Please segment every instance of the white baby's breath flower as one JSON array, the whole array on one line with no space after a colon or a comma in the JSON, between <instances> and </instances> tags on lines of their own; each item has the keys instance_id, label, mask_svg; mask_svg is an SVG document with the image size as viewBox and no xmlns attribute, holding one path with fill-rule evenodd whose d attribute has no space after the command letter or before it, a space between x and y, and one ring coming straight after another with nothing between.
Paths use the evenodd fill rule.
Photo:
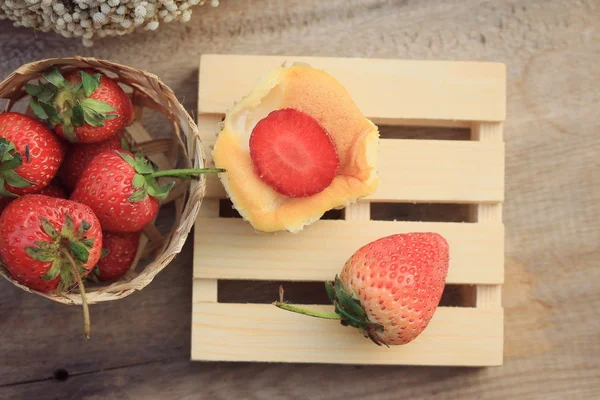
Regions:
<instances>
[{"instance_id":1,"label":"white baby's breath flower","mask_svg":"<svg viewBox=\"0 0 600 400\"><path fill-rule=\"evenodd\" d=\"M159 22L155 20L150 22L146 25L146 28L149 30L156 30L159 26Z\"/></svg>"},{"instance_id":2,"label":"white baby's breath flower","mask_svg":"<svg viewBox=\"0 0 600 400\"><path fill-rule=\"evenodd\" d=\"M142 27L147 30L158 30L160 19L166 22L177 21L187 22L191 19L192 6L206 4L209 0L0 0L0 20L7 19L11 20L15 26L31 27L44 32L53 31L66 37L74 36L83 38L86 46L92 46L92 37L114 36L132 32L137 27ZM215 0L211 0L210 5L217 6L219 2Z\"/></svg>"},{"instance_id":3,"label":"white baby's breath flower","mask_svg":"<svg viewBox=\"0 0 600 400\"><path fill-rule=\"evenodd\" d=\"M106 15L101 12L97 12L92 15L92 19L95 24L103 24L105 23L107 19Z\"/></svg>"}]
</instances>

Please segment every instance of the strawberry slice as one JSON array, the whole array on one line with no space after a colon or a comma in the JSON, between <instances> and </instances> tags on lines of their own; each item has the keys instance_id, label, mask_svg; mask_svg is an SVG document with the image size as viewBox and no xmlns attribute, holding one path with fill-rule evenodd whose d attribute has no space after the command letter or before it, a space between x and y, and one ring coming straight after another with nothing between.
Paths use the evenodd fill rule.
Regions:
<instances>
[{"instance_id":1,"label":"strawberry slice","mask_svg":"<svg viewBox=\"0 0 600 400\"><path fill-rule=\"evenodd\" d=\"M261 179L279 193L294 198L311 196L324 190L329 186L339 171L339 158L334 144L327 132L314 118L305 113L295 109L287 108L274 111L257 123L250 137L250 155L257 173Z\"/></svg>"}]
</instances>

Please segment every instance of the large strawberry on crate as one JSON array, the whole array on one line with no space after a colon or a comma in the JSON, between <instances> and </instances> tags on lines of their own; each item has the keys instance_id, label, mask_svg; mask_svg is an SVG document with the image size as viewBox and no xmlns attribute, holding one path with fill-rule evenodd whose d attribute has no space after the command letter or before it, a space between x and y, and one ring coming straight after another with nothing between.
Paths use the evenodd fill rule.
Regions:
<instances>
[{"instance_id":1,"label":"large strawberry on crate","mask_svg":"<svg viewBox=\"0 0 600 400\"><path fill-rule=\"evenodd\" d=\"M89 313L85 296L85 290L82 279L89 274L100 258L102 247L102 233L99 221L90 208L82 204L68 200L33 194L20 197L9 204L0 217L0 260L15 280L33 290L44 292L65 292L77 284L81 292L84 314L86 336L89 337Z\"/></svg>"},{"instance_id":2,"label":"large strawberry on crate","mask_svg":"<svg viewBox=\"0 0 600 400\"><path fill-rule=\"evenodd\" d=\"M134 262L140 241L141 236L141 232L125 233L103 231L103 250L105 254L99 261L94 271L100 281L110 281L117 280L127 272Z\"/></svg>"},{"instance_id":3,"label":"large strawberry on crate","mask_svg":"<svg viewBox=\"0 0 600 400\"><path fill-rule=\"evenodd\" d=\"M189 178L199 174L225 172L221 169L179 169L160 171L156 171L154 165L140 153L134 154L125 150L110 150L100 154L93 159L85 170L71 195L71 200L88 205L96 214L104 230L119 232L136 232L141 230L150 223L158 214L160 202L166 199L175 183L170 183L163 186L159 185L156 179L160 177Z\"/></svg>"},{"instance_id":4,"label":"large strawberry on crate","mask_svg":"<svg viewBox=\"0 0 600 400\"><path fill-rule=\"evenodd\" d=\"M117 135L104 141L96 143L81 143L71 145L67 155L60 169L58 174L64 186L68 189L72 191L75 187L81 176L94 157L103 152L109 150L114 150L122 148L122 138Z\"/></svg>"},{"instance_id":5,"label":"large strawberry on crate","mask_svg":"<svg viewBox=\"0 0 600 400\"><path fill-rule=\"evenodd\" d=\"M0 197L13 197L24 194L37 192L49 184L57 173L66 152L64 146L59 140L45 125L26 115L14 112L0 113Z\"/></svg>"},{"instance_id":6,"label":"large strawberry on crate","mask_svg":"<svg viewBox=\"0 0 600 400\"><path fill-rule=\"evenodd\" d=\"M428 325L438 306L445 284L449 262L449 249L447 241L440 234L427 232L399 234L388 236L369 243L357 250L345 264L339 277L335 276L335 281L326 283L326 289L329 297L335 307L335 313L325 313L312 311L288 304L283 301L283 288L280 294L280 301L273 303L278 307L286 310L320 318L340 320L342 325L357 328L363 335L379 345L402 345L413 341Z\"/></svg>"},{"instance_id":7,"label":"large strawberry on crate","mask_svg":"<svg viewBox=\"0 0 600 400\"><path fill-rule=\"evenodd\" d=\"M64 77L58 69L54 68L45 72L43 76L47 82L38 85L26 84L25 89L32 98L29 105L38 117L52 124L56 133L72 142L93 143L103 141L117 134L133 121L133 106L128 96L118 84L107 76L90 69L78 70L71 72Z\"/></svg>"}]
</instances>

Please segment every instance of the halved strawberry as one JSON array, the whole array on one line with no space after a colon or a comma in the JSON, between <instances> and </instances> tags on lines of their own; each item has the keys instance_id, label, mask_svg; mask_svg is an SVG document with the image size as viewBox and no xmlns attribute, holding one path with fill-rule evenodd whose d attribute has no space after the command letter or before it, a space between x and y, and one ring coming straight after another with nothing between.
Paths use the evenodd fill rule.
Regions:
<instances>
[{"instance_id":1,"label":"halved strawberry","mask_svg":"<svg viewBox=\"0 0 600 400\"><path fill-rule=\"evenodd\" d=\"M250 139L250 155L257 172L260 178L278 192L289 197L307 197L319 193L329 186L339 171L339 158L334 143L324 128L312 116L295 109L287 108L271 112L268 116L258 122L252 132Z\"/></svg>"}]
</instances>

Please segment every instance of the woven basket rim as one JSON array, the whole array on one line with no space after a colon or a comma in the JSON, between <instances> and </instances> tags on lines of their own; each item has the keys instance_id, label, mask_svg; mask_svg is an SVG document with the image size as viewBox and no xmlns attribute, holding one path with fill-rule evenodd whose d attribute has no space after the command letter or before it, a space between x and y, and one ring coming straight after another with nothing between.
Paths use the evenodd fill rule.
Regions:
<instances>
[{"instance_id":1,"label":"woven basket rim","mask_svg":"<svg viewBox=\"0 0 600 400\"><path fill-rule=\"evenodd\" d=\"M111 72L119 75L119 82L139 90L155 91L161 95L154 99L158 109L153 110L160 112L173 123L183 155L194 168L203 168L207 160L196 123L178 100L172 90L156 75L150 72L108 60L91 57L71 56L36 60L22 65L7 76L0 84L0 99L8 99L7 110L11 107L17 99L24 96L23 85L29 81L40 77L43 71L53 66L61 68L72 66L79 68L89 67ZM152 262L145 266L142 272L130 280L120 280L107 286L87 291L86 299L89 304L120 299L140 290L149 285L157 274L169 265L172 260L179 254L196 220L206 189L206 179L203 175L197 180L192 180L184 194L184 202L179 223L171 230L172 236L168 238L165 246ZM81 295L76 291L58 294L35 291L15 281L0 264L0 275L16 286L27 292L35 294L63 304L81 304ZM181 139L182 134L187 144Z\"/></svg>"}]
</instances>

